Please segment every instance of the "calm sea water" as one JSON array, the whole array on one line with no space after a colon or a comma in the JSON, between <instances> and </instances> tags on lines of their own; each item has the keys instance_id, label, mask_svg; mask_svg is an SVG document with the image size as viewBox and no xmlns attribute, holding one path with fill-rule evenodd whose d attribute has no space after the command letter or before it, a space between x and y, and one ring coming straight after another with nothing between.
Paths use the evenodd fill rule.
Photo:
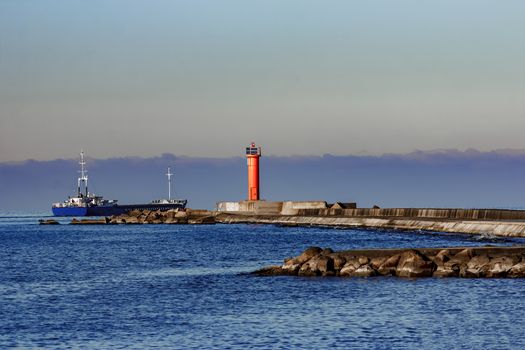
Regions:
<instances>
[{"instance_id":1,"label":"calm sea water","mask_svg":"<svg viewBox=\"0 0 525 350\"><path fill-rule=\"evenodd\" d=\"M462 348L525 349L525 280L487 279L424 279L412 280L392 278L349 279L333 278L259 277L243 274L267 265L280 263L284 257L295 255L312 245L336 249L383 247L461 246L525 244L524 240L493 239L450 234L364 230L342 230L318 228L287 228L253 225L174 226L160 225L120 226L39 226L36 221L43 216L4 212L0 217L0 348L169 348L192 349L300 348L449 349Z\"/></svg>"}]
</instances>

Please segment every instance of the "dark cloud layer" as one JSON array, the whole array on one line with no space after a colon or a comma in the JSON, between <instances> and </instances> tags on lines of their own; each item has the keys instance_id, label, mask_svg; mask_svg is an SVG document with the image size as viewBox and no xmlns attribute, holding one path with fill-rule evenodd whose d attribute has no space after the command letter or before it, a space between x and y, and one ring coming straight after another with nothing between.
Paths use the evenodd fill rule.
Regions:
<instances>
[{"instance_id":1,"label":"dark cloud layer","mask_svg":"<svg viewBox=\"0 0 525 350\"><path fill-rule=\"evenodd\" d=\"M357 201L360 206L379 205L385 207L525 207L525 152L508 150L490 152L442 150L431 152L416 152L408 154L389 154L381 156L359 156L263 157L261 162L262 192L264 198L270 200L292 200L324 199L328 201ZM187 198L191 207L213 208L217 200L237 200L245 197L246 177L245 159L241 157L223 158L193 158L164 154L158 157L148 158L130 157L126 158L88 159L90 190L110 198L119 199L121 203L142 202L165 196L167 191L165 172L167 165L174 165L175 176L174 187L177 196ZM77 161L73 159L59 159L48 161L28 161L12 163L0 163L0 210L44 210L49 208L52 202L61 200L75 192L77 172Z\"/></svg>"}]
</instances>

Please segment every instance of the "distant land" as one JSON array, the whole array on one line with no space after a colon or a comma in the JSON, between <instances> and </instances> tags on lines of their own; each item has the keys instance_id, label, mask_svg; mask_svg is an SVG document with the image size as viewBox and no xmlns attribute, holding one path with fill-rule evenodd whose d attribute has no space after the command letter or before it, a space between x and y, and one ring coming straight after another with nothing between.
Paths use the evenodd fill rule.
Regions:
<instances>
[{"instance_id":1,"label":"distant land","mask_svg":"<svg viewBox=\"0 0 525 350\"><path fill-rule=\"evenodd\" d=\"M262 198L270 200L302 200L355 201L363 208L376 204L382 207L448 207L525 208L525 150L500 150L491 152L447 150L421 151L405 154L386 154L379 156L294 156L290 157L264 156L261 160L261 186ZM171 166L175 174L173 186L176 197L188 198L190 207L212 209L217 201L243 199L246 194L246 161L244 157L216 158L193 158L166 153L152 158L129 157L87 160L91 191L110 199L117 199L122 203L140 203L167 196L166 167ZM0 163L0 210L48 210L52 203L75 193L78 164L76 151L72 151L72 158L43 161L32 160Z\"/></svg>"}]
</instances>

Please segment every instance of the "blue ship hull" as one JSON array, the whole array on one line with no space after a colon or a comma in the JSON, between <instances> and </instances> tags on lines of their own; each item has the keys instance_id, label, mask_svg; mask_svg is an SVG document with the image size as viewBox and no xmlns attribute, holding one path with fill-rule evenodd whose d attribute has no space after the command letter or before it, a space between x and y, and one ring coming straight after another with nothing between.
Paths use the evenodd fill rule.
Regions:
<instances>
[{"instance_id":1,"label":"blue ship hull","mask_svg":"<svg viewBox=\"0 0 525 350\"><path fill-rule=\"evenodd\" d=\"M88 214L88 208L86 207L53 207L52 210L54 216L87 216Z\"/></svg>"},{"instance_id":2,"label":"blue ship hull","mask_svg":"<svg viewBox=\"0 0 525 350\"><path fill-rule=\"evenodd\" d=\"M79 207L72 207L52 208L53 216L107 216L120 215L128 212L132 210L155 210L166 211L172 209L184 209L186 205L185 201L184 203L153 204L141 204L119 205L101 206Z\"/></svg>"}]
</instances>

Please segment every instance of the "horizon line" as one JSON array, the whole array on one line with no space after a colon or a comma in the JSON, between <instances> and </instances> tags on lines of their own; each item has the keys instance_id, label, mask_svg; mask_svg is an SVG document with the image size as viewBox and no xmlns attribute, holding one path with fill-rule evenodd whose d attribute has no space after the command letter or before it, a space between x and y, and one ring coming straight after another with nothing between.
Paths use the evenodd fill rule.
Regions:
<instances>
[{"instance_id":1,"label":"horizon line","mask_svg":"<svg viewBox=\"0 0 525 350\"><path fill-rule=\"evenodd\" d=\"M418 149L408 152L390 152L371 154L362 153L334 154L330 153L316 154L303 154L281 155L273 154L263 155L263 157L278 158L312 158L335 157L343 158L346 157L363 157L373 158L419 156L448 155L477 155L486 154L514 156L518 156L525 155L525 149L521 148L502 148L491 150L480 150L473 148L462 149L452 148L438 148L436 149L422 150ZM179 155L169 152L164 152L157 155L147 156L142 156L130 155L124 156L94 157L87 155L86 159L99 160L130 159L140 160L169 157L187 159L206 159L223 160L240 158L244 158L243 154L227 156L201 156ZM57 158L39 159L31 158L20 160L14 160L0 161L0 164L9 165L23 164L29 162L43 162L64 160L65 161L76 160L76 157L64 158Z\"/></svg>"}]
</instances>

